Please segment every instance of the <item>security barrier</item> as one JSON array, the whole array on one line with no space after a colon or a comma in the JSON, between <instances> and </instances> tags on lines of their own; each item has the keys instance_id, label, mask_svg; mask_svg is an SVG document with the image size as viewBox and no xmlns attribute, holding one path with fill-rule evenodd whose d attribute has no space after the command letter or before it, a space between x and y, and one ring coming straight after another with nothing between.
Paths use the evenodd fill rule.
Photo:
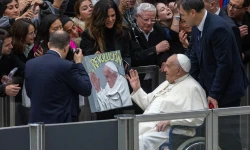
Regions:
<instances>
[{"instance_id":1,"label":"security barrier","mask_svg":"<svg viewBox=\"0 0 250 150\"><path fill-rule=\"evenodd\" d=\"M34 124L27 126L14 127L0 128L0 150L26 150L28 149L33 150L70 150L68 149L76 150L80 149L93 150L105 149L112 150L138 150L138 126L139 122L156 121L162 120L181 119L187 118L206 117L206 150L218 150L218 117L222 116L241 115L250 114L250 106L246 106L244 107L230 108L207 110L202 110L186 112L180 112L168 114L137 115L136 116L130 115L123 115L117 116L117 119L101 121L80 122L76 123L56 124L42 125L44 124ZM249 140L248 143L242 144L244 149L249 149ZM249 131L246 131L249 135Z\"/></svg>"},{"instance_id":2,"label":"security barrier","mask_svg":"<svg viewBox=\"0 0 250 150\"><path fill-rule=\"evenodd\" d=\"M138 126L139 122L142 122L159 120L182 119L187 118L206 117L206 150L217 150L218 144L218 117L223 116L239 115L250 114L249 98L250 94L250 90L248 88L245 96L242 101L242 105L247 105L243 107L218 109L189 112L183 112L167 114L141 115L134 116L132 115L123 115L117 116L117 119L101 121L81 122L76 123L56 124L49 125L37 124L15 127L7 127L9 126L14 126L15 122L15 102L14 97L0 98L0 127L6 127L8 128L0 128L0 149L3 150L45 150L70 150L68 149L76 150L80 149L93 150L97 149L120 150L138 150ZM250 149L250 131L249 129L250 125L249 121L250 119L249 115L241 116L241 122L245 122L241 126L241 137L243 148L245 150ZM152 88L156 88L159 83L159 68L155 66L135 68L139 73L146 73L150 72L154 74ZM250 77L249 63L246 68L247 76Z\"/></svg>"}]
</instances>

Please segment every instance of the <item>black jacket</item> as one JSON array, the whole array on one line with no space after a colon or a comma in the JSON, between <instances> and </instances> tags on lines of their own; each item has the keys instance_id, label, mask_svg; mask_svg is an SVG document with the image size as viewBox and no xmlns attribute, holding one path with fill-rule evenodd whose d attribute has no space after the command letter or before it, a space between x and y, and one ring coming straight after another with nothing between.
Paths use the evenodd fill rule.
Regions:
<instances>
[{"instance_id":1,"label":"black jacket","mask_svg":"<svg viewBox=\"0 0 250 150\"><path fill-rule=\"evenodd\" d=\"M169 52L161 53L157 55L156 50L156 45L164 40L167 40L165 31L159 24L155 24L153 28L155 29L150 33L148 40L148 42L143 33L136 28L133 30L132 28L130 32L132 38L133 46L136 49L133 49L132 54L132 66L141 66L156 65L161 66L162 62L166 61L165 58L171 55L167 53Z\"/></svg>"},{"instance_id":2,"label":"black jacket","mask_svg":"<svg viewBox=\"0 0 250 150\"><path fill-rule=\"evenodd\" d=\"M248 63L250 60L250 43L249 45L250 38L250 34L247 35L243 38L241 38L242 42L241 44L242 52L243 52L245 57L244 58L243 62L246 63ZM250 12L246 11L244 15L243 14L242 24L238 24L238 23L234 21L234 22L239 28L242 25L247 25L248 27L248 31L250 31ZM226 8L224 9L226 12L227 14L227 10Z\"/></svg>"},{"instance_id":3,"label":"black jacket","mask_svg":"<svg viewBox=\"0 0 250 150\"><path fill-rule=\"evenodd\" d=\"M5 95L5 85L0 84L0 97L4 97Z\"/></svg>"},{"instance_id":4,"label":"black jacket","mask_svg":"<svg viewBox=\"0 0 250 150\"><path fill-rule=\"evenodd\" d=\"M221 17L227 22L232 29L234 33L237 44L239 49L240 54L241 56L242 50L242 40L240 35L240 31L238 27L230 17L222 10L220 10L219 15Z\"/></svg>"},{"instance_id":5,"label":"black jacket","mask_svg":"<svg viewBox=\"0 0 250 150\"><path fill-rule=\"evenodd\" d=\"M104 44L105 50L103 51L107 52L111 51L120 50L123 59L124 59L129 63L131 64L131 56L132 46L130 38L131 37L128 30L124 28L124 34L122 37L118 38L118 36L115 30L113 29L105 29L104 33L105 45ZM80 48L82 49L83 53L84 56L96 54L96 51L100 51L100 49L96 41L90 37L88 30L85 30L82 34L82 40L80 44Z\"/></svg>"}]
</instances>

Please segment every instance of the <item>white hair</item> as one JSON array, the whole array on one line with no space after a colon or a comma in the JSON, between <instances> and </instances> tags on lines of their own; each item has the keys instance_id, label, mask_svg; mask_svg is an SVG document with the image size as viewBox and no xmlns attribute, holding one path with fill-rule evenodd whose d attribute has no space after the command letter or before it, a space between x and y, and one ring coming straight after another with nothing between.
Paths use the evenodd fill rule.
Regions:
<instances>
[{"instance_id":1,"label":"white hair","mask_svg":"<svg viewBox=\"0 0 250 150\"><path fill-rule=\"evenodd\" d=\"M156 10L155 6L149 3L141 3L137 8L137 14L141 14L142 11L146 11L155 12L156 14Z\"/></svg>"}]
</instances>

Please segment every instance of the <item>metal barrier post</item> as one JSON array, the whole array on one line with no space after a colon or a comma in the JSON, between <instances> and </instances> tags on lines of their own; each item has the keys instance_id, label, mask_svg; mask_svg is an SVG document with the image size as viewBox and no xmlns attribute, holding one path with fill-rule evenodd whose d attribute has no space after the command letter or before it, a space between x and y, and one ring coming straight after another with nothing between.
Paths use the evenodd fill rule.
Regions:
<instances>
[{"instance_id":1,"label":"metal barrier post","mask_svg":"<svg viewBox=\"0 0 250 150\"><path fill-rule=\"evenodd\" d=\"M135 118L134 121L134 150L139 150L139 123Z\"/></svg>"},{"instance_id":2,"label":"metal barrier post","mask_svg":"<svg viewBox=\"0 0 250 150\"><path fill-rule=\"evenodd\" d=\"M225 108L217 109L213 109L213 148L217 148L215 147L218 146L218 117L222 116L226 116L241 115L249 115L250 113L250 106L245 106L241 107L235 107ZM249 140L247 144L247 150L249 146ZM249 133L248 128L244 131Z\"/></svg>"},{"instance_id":3,"label":"metal barrier post","mask_svg":"<svg viewBox=\"0 0 250 150\"><path fill-rule=\"evenodd\" d=\"M15 108L16 108L15 104L16 106L15 101L15 97L11 96L10 98L8 95L7 99L9 106L8 104L9 108L8 106L9 110L8 108L9 112L9 125L11 126L15 126Z\"/></svg>"},{"instance_id":4,"label":"metal barrier post","mask_svg":"<svg viewBox=\"0 0 250 150\"><path fill-rule=\"evenodd\" d=\"M215 111L211 111L213 112L212 115L212 146L213 150L217 150L219 145L218 138L218 134L219 130L218 129L218 115Z\"/></svg>"},{"instance_id":5,"label":"metal barrier post","mask_svg":"<svg viewBox=\"0 0 250 150\"><path fill-rule=\"evenodd\" d=\"M30 137L30 150L45 150L45 127L43 123L39 123L37 124L29 124L30 128L29 127Z\"/></svg>"},{"instance_id":6,"label":"metal barrier post","mask_svg":"<svg viewBox=\"0 0 250 150\"><path fill-rule=\"evenodd\" d=\"M4 127L4 98L0 97L0 127Z\"/></svg>"},{"instance_id":7,"label":"metal barrier post","mask_svg":"<svg viewBox=\"0 0 250 150\"><path fill-rule=\"evenodd\" d=\"M213 113L211 112L210 111L206 119L206 148L207 150L211 150L213 149L212 145L213 141L213 136L212 138L213 134L213 123L212 125L213 119Z\"/></svg>"},{"instance_id":8,"label":"metal barrier post","mask_svg":"<svg viewBox=\"0 0 250 150\"><path fill-rule=\"evenodd\" d=\"M118 119L118 146L119 150L133 150L133 143L134 139L133 128L134 127L133 124L134 115L130 114L120 114L122 115L118 115L114 116Z\"/></svg>"},{"instance_id":9,"label":"metal barrier post","mask_svg":"<svg viewBox=\"0 0 250 150\"><path fill-rule=\"evenodd\" d=\"M9 118L10 120L9 115L9 109L8 105L9 107L9 102L6 96L5 98L4 96L3 101L3 114L4 118L3 116L4 122L4 127L9 127L10 125L10 124L9 121L10 123Z\"/></svg>"}]
</instances>

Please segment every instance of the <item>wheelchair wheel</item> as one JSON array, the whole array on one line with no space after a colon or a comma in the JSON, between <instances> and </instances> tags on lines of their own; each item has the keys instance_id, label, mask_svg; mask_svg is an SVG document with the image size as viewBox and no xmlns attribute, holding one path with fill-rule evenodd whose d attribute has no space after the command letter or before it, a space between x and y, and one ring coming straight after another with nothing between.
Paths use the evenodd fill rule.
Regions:
<instances>
[{"instance_id":1,"label":"wheelchair wheel","mask_svg":"<svg viewBox=\"0 0 250 150\"><path fill-rule=\"evenodd\" d=\"M192 138L186 141L180 145L177 149L178 150L206 150L206 146L205 139L204 137L196 137ZM222 150L219 148L218 146L218 150Z\"/></svg>"},{"instance_id":2,"label":"wheelchair wheel","mask_svg":"<svg viewBox=\"0 0 250 150\"><path fill-rule=\"evenodd\" d=\"M203 137L196 137L192 138L186 141L180 145L177 149L178 150L205 150L206 148L205 138Z\"/></svg>"}]
</instances>

